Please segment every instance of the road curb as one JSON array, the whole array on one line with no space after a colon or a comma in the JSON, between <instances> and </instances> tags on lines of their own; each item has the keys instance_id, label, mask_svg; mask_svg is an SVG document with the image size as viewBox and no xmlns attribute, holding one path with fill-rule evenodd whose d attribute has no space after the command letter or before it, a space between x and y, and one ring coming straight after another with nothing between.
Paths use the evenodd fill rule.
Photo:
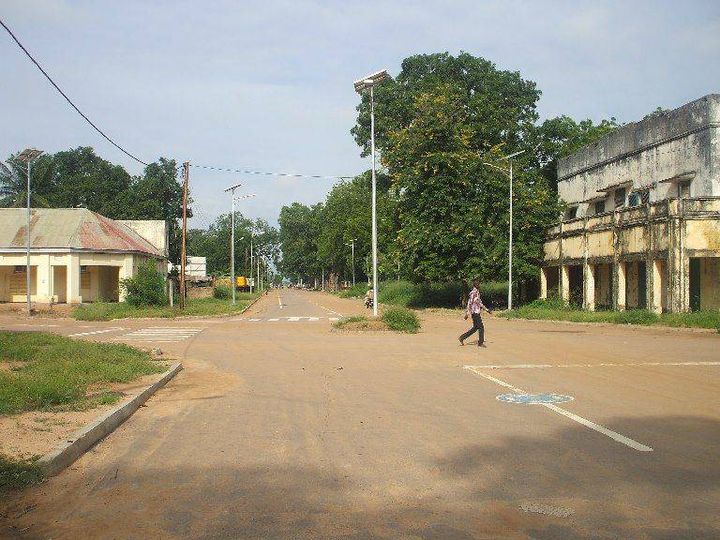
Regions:
<instances>
[{"instance_id":1,"label":"road curb","mask_svg":"<svg viewBox=\"0 0 720 540\"><path fill-rule=\"evenodd\" d=\"M45 476L54 476L72 464L89 449L112 432L126 420L159 389L175 376L182 368L182 363L175 363L167 371L162 374L161 378L128 401L120 404L109 411L93 422L73 433L69 439L53 451L40 458L37 463Z\"/></svg>"}]
</instances>

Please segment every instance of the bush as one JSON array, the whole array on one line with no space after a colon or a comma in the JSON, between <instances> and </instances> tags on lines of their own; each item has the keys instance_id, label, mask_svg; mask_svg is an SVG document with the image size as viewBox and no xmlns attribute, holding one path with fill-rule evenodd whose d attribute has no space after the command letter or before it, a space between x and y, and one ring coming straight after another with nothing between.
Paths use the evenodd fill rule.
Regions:
<instances>
[{"instance_id":1,"label":"bush","mask_svg":"<svg viewBox=\"0 0 720 540\"><path fill-rule=\"evenodd\" d=\"M368 285L363 281L347 289L337 292L338 296L342 298L354 298L363 297L366 293L368 289Z\"/></svg>"},{"instance_id":2,"label":"bush","mask_svg":"<svg viewBox=\"0 0 720 540\"><path fill-rule=\"evenodd\" d=\"M406 308L400 307L394 307L386 310L382 316L382 320L391 330L409 333L417 333L421 326L418 316L412 311Z\"/></svg>"},{"instance_id":3,"label":"bush","mask_svg":"<svg viewBox=\"0 0 720 540\"><path fill-rule=\"evenodd\" d=\"M165 288L165 278L163 274L158 271L153 261L149 260L139 266L136 276L121 280L120 286L125 292L127 296L125 302L134 306L163 306L168 304L168 300Z\"/></svg>"},{"instance_id":4,"label":"bush","mask_svg":"<svg viewBox=\"0 0 720 540\"><path fill-rule=\"evenodd\" d=\"M631 310L617 312L613 312L612 322L619 324L651 325L656 323L659 319L658 315L647 310L639 309L633 309Z\"/></svg>"},{"instance_id":5,"label":"bush","mask_svg":"<svg viewBox=\"0 0 720 540\"><path fill-rule=\"evenodd\" d=\"M409 281L387 281L381 283L379 298L381 303L413 308L428 308L432 307L455 308L464 307L463 302L470 289L465 283L460 281L416 284ZM506 305L507 296L507 282L488 282L481 284L480 293L482 300L488 307L493 308Z\"/></svg>"},{"instance_id":6,"label":"bush","mask_svg":"<svg viewBox=\"0 0 720 540\"><path fill-rule=\"evenodd\" d=\"M232 296L232 289L228 286L216 285L213 290L213 297L217 299L230 299Z\"/></svg>"}]
</instances>

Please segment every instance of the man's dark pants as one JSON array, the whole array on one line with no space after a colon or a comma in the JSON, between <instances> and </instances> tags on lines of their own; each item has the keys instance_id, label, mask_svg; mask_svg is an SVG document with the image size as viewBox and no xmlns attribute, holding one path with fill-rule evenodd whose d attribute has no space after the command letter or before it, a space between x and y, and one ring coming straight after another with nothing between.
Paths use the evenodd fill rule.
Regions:
<instances>
[{"instance_id":1,"label":"man's dark pants","mask_svg":"<svg viewBox=\"0 0 720 540\"><path fill-rule=\"evenodd\" d=\"M484 342L484 327L481 316L478 312L478 314L472 314L473 327L463 334L460 338L463 341L470 337L473 333L477 330L479 334L478 345L482 345Z\"/></svg>"}]
</instances>

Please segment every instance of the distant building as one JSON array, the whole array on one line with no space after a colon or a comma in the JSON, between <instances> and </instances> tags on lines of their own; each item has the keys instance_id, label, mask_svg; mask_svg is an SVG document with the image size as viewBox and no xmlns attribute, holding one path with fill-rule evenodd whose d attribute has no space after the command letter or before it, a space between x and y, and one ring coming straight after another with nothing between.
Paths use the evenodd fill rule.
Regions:
<instances>
[{"instance_id":1,"label":"distant building","mask_svg":"<svg viewBox=\"0 0 720 540\"><path fill-rule=\"evenodd\" d=\"M31 300L38 303L77 303L99 301L114 301L123 300L119 285L120 280L135 275L139 265L148 260L156 261L160 270L165 269L167 257L167 225L165 221L115 221L83 208L67 209L32 209L31 226ZM26 210L21 208L1 208L0 213L0 302L26 302Z\"/></svg>"},{"instance_id":2,"label":"distant building","mask_svg":"<svg viewBox=\"0 0 720 540\"><path fill-rule=\"evenodd\" d=\"M590 310L600 308L617 309L646 308L656 312L720 309L720 95L714 93L672 111L656 113L639 122L629 124L558 162L558 192L568 207L560 222L549 230L544 247L544 262L541 272L541 298L555 293L565 300Z\"/></svg>"}]
</instances>

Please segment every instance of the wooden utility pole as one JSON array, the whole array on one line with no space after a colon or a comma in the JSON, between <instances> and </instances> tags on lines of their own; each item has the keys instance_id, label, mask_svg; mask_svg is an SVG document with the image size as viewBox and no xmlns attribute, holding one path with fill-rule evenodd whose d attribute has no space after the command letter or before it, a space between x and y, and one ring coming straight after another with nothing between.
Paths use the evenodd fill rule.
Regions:
<instances>
[{"instance_id":1,"label":"wooden utility pole","mask_svg":"<svg viewBox=\"0 0 720 540\"><path fill-rule=\"evenodd\" d=\"M189 185L189 162L183 162L183 199L182 222L181 266L180 277L180 287L179 304L181 309L185 309L186 287L186 258L187 260L186 249L187 219L188 183Z\"/></svg>"}]
</instances>

